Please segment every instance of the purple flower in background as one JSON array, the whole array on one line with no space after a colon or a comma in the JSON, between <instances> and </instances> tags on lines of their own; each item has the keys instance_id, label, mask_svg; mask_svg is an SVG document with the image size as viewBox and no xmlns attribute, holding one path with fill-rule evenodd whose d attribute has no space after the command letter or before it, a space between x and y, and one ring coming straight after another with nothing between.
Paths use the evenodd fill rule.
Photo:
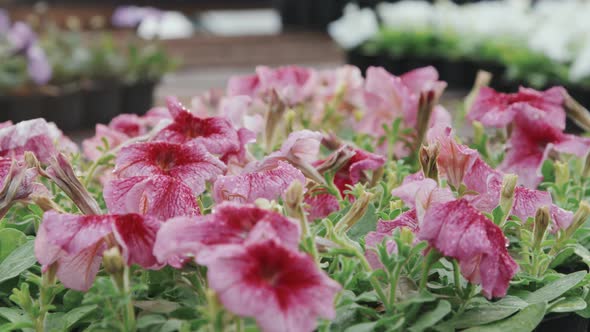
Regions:
<instances>
[{"instance_id":1,"label":"purple flower in background","mask_svg":"<svg viewBox=\"0 0 590 332\"><path fill-rule=\"evenodd\" d=\"M52 71L51 65L44 51L38 44L37 36L30 26L23 22L18 21L14 23L7 31L7 39L12 46L12 51L16 54L20 54L26 57L28 63L27 68L29 76L33 82L39 85L45 84L51 79ZM8 18L3 11L0 11L0 32L3 31L3 24L9 24Z\"/></svg>"},{"instance_id":2,"label":"purple flower in background","mask_svg":"<svg viewBox=\"0 0 590 332\"><path fill-rule=\"evenodd\" d=\"M145 18L150 17L160 17L163 12L153 7L127 6L120 6L116 8L111 19L112 23L115 27L126 28L133 28L139 25Z\"/></svg>"},{"instance_id":3,"label":"purple flower in background","mask_svg":"<svg viewBox=\"0 0 590 332\"><path fill-rule=\"evenodd\" d=\"M26 53L29 48L34 45L37 41L37 37L34 31L25 23L20 21L14 23L12 27L8 30L7 38L12 45L12 48L15 53Z\"/></svg>"}]
</instances>

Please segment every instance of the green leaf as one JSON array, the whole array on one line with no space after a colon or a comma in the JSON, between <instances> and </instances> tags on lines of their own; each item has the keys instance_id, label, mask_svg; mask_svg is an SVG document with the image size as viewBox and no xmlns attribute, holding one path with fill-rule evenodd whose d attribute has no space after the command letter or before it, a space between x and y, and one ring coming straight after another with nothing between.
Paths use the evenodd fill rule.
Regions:
<instances>
[{"instance_id":1,"label":"green leaf","mask_svg":"<svg viewBox=\"0 0 590 332\"><path fill-rule=\"evenodd\" d=\"M458 329L488 324L505 318L526 307L528 303L519 298L514 296L508 296L496 302L489 302L487 301L479 303L457 316L448 323Z\"/></svg>"},{"instance_id":2,"label":"green leaf","mask_svg":"<svg viewBox=\"0 0 590 332\"><path fill-rule=\"evenodd\" d=\"M351 240L355 241L359 241L359 239L371 231L375 231L378 217L375 211L375 207L371 203L366 212L362 218L348 231L348 235Z\"/></svg>"},{"instance_id":3,"label":"green leaf","mask_svg":"<svg viewBox=\"0 0 590 332\"><path fill-rule=\"evenodd\" d=\"M573 246L574 253L581 258L584 263L590 267L590 251L579 243L578 243Z\"/></svg>"},{"instance_id":4,"label":"green leaf","mask_svg":"<svg viewBox=\"0 0 590 332\"><path fill-rule=\"evenodd\" d=\"M504 332L508 331L513 332L531 332L542 320L545 314L546 304L541 302L539 303L531 304L515 315L504 320L487 325L470 328L462 332Z\"/></svg>"},{"instance_id":5,"label":"green leaf","mask_svg":"<svg viewBox=\"0 0 590 332\"><path fill-rule=\"evenodd\" d=\"M63 318L66 329L70 328L76 323L88 314L95 310L97 307L97 305L85 305L87 306L82 306L74 309L64 314Z\"/></svg>"},{"instance_id":6,"label":"green leaf","mask_svg":"<svg viewBox=\"0 0 590 332\"><path fill-rule=\"evenodd\" d=\"M532 303L548 302L555 299L574 287L581 281L582 281L587 274L587 271L579 271L564 276L527 295L524 299L529 303L534 304Z\"/></svg>"},{"instance_id":7,"label":"green leaf","mask_svg":"<svg viewBox=\"0 0 590 332\"><path fill-rule=\"evenodd\" d=\"M369 332L374 331L374 327L376 326L378 322L369 322L367 323L363 323L354 325L349 327L344 330L344 332Z\"/></svg>"},{"instance_id":8,"label":"green leaf","mask_svg":"<svg viewBox=\"0 0 590 332\"><path fill-rule=\"evenodd\" d=\"M28 322L30 321L29 319L21 309L2 307L0 307L0 316L6 319L12 323Z\"/></svg>"},{"instance_id":9,"label":"green leaf","mask_svg":"<svg viewBox=\"0 0 590 332\"><path fill-rule=\"evenodd\" d=\"M36 258L34 254L34 240L30 240L17 248L16 250L12 251L6 259L0 263L0 283L9 279L13 278L17 276L28 269L36 263Z\"/></svg>"},{"instance_id":10,"label":"green leaf","mask_svg":"<svg viewBox=\"0 0 590 332\"><path fill-rule=\"evenodd\" d=\"M26 242L26 235L20 231L16 229L10 228L6 228L4 229L0 229L0 263L14 250L25 242Z\"/></svg>"},{"instance_id":11,"label":"green leaf","mask_svg":"<svg viewBox=\"0 0 590 332\"><path fill-rule=\"evenodd\" d=\"M445 317L451 310L451 306L449 302L443 300L439 302L436 308L423 314L417 319L416 323L409 328L409 331L414 332L420 332L432 326Z\"/></svg>"},{"instance_id":12,"label":"green leaf","mask_svg":"<svg viewBox=\"0 0 590 332\"><path fill-rule=\"evenodd\" d=\"M148 314L150 315L144 315L139 318L137 322L137 327L141 329L147 328L147 327L151 326L164 324L166 322L166 318L164 316L152 314Z\"/></svg>"},{"instance_id":13,"label":"green leaf","mask_svg":"<svg viewBox=\"0 0 590 332\"><path fill-rule=\"evenodd\" d=\"M570 297L572 298L567 298L555 304L550 307L549 312L561 313L570 312L574 312L586 309L587 303L580 297Z\"/></svg>"}]
</instances>

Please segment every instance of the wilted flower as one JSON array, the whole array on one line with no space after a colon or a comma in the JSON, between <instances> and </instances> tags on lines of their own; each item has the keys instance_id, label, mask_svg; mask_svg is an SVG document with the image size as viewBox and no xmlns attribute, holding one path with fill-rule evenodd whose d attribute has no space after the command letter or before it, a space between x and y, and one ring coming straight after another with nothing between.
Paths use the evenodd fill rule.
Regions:
<instances>
[{"instance_id":1,"label":"wilted flower","mask_svg":"<svg viewBox=\"0 0 590 332\"><path fill-rule=\"evenodd\" d=\"M215 212L210 215L192 218L186 217L177 217L166 222L159 231L153 252L160 262L165 262L177 268L181 267L188 258L194 257L198 263L201 257L218 245L231 244L242 244L255 227L264 227L264 232L271 232L288 248L297 249L299 242L300 231L297 223L275 212L259 208L251 204L224 203L216 208Z\"/></svg>"},{"instance_id":2,"label":"wilted flower","mask_svg":"<svg viewBox=\"0 0 590 332\"><path fill-rule=\"evenodd\" d=\"M0 219L5 215L13 204L19 201L26 201L34 195L39 196L49 196L47 190L42 184L34 182L38 174L36 168L28 168L22 161L18 161L13 159L0 157Z\"/></svg>"},{"instance_id":3,"label":"wilted flower","mask_svg":"<svg viewBox=\"0 0 590 332\"><path fill-rule=\"evenodd\" d=\"M116 245L120 246L127 265L138 264L145 268L155 268L160 267L152 253L152 249L160 222L152 218L135 214L119 215L99 215L87 216L67 214L60 214L50 211L45 214L35 241L35 255L45 271L55 263L57 267L56 275L67 288L83 291L89 290L100 267L102 253L108 248Z\"/></svg>"},{"instance_id":4,"label":"wilted flower","mask_svg":"<svg viewBox=\"0 0 590 332\"><path fill-rule=\"evenodd\" d=\"M510 281L518 269L518 265L510 256L506 248L507 241L501 229L473 207L464 199L460 199L441 204L436 204L428 209L421 224L418 234L419 239L428 241L430 245L446 256L457 259L461 268L461 273L469 282L482 285L484 295L489 298L505 296Z\"/></svg>"}]
</instances>

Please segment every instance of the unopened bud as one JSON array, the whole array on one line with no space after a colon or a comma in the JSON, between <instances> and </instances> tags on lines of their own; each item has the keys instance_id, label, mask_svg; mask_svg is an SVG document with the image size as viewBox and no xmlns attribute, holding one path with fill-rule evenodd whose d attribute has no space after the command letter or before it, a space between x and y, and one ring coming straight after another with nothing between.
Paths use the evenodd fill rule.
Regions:
<instances>
[{"instance_id":1,"label":"unopened bud","mask_svg":"<svg viewBox=\"0 0 590 332\"><path fill-rule=\"evenodd\" d=\"M317 166L317 171L321 173L329 172L329 171L333 172L337 171L349 162L351 158L355 155L354 149L347 145L344 145L329 155L323 163Z\"/></svg>"},{"instance_id":2,"label":"unopened bud","mask_svg":"<svg viewBox=\"0 0 590 332\"><path fill-rule=\"evenodd\" d=\"M434 90L429 90L421 93L420 95L418 108L417 121L417 136L416 147L420 146L424 139L426 133L429 127L430 121L431 116L437 101L437 97Z\"/></svg>"},{"instance_id":3,"label":"unopened bud","mask_svg":"<svg viewBox=\"0 0 590 332\"><path fill-rule=\"evenodd\" d=\"M582 176L585 177L589 177L590 175L590 153L586 156L585 160L585 164L582 172Z\"/></svg>"},{"instance_id":4,"label":"unopened bud","mask_svg":"<svg viewBox=\"0 0 590 332\"><path fill-rule=\"evenodd\" d=\"M533 247L539 248L544 238L547 229L550 223L551 218L549 209L546 205L536 210L534 225L534 236Z\"/></svg>"},{"instance_id":5,"label":"unopened bud","mask_svg":"<svg viewBox=\"0 0 590 332\"><path fill-rule=\"evenodd\" d=\"M344 217L339 221L335 227L335 232L338 234L343 234L345 233L364 216L368 209L370 202L374 195L368 192L362 192L356 200L352 205L350 209Z\"/></svg>"},{"instance_id":6,"label":"unopened bud","mask_svg":"<svg viewBox=\"0 0 590 332\"><path fill-rule=\"evenodd\" d=\"M267 150L271 151L273 147L275 133L279 125L284 113L287 108L285 104L281 100L277 93L273 88L269 95L268 106L268 110L266 115L265 136Z\"/></svg>"},{"instance_id":7,"label":"unopened bud","mask_svg":"<svg viewBox=\"0 0 590 332\"><path fill-rule=\"evenodd\" d=\"M506 174L503 179L501 190L500 199L500 206L503 214L503 218L500 222L501 226L509 216L512 210L514 201L514 194L518 179L517 175L513 174Z\"/></svg>"},{"instance_id":8,"label":"unopened bud","mask_svg":"<svg viewBox=\"0 0 590 332\"><path fill-rule=\"evenodd\" d=\"M479 70L476 77L474 84L470 92L466 98L464 104L465 110L469 111L471 108L481 88L489 85L492 79L492 74L486 71Z\"/></svg>"},{"instance_id":9,"label":"unopened bud","mask_svg":"<svg viewBox=\"0 0 590 332\"><path fill-rule=\"evenodd\" d=\"M438 182L438 175L437 160L440 150L438 144L431 144L427 146L423 145L420 149L419 155L419 159L423 173L426 178L430 178Z\"/></svg>"},{"instance_id":10,"label":"unopened bud","mask_svg":"<svg viewBox=\"0 0 590 332\"><path fill-rule=\"evenodd\" d=\"M288 215L294 218L298 219L302 217L303 195L303 186L300 181L296 180L297 181L292 182L288 188L285 193L284 204Z\"/></svg>"},{"instance_id":11,"label":"unopened bud","mask_svg":"<svg viewBox=\"0 0 590 332\"><path fill-rule=\"evenodd\" d=\"M472 126L474 134L474 142L479 143L477 144L482 143L485 139L485 129L481 122L477 121L472 122Z\"/></svg>"},{"instance_id":12,"label":"unopened bud","mask_svg":"<svg viewBox=\"0 0 590 332\"><path fill-rule=\"evenodd\" d=\"M126 266L124 260L118 247L114 246L103 253L103 264L105 271L111 275L117 275L123 273Z\"/></svg>"},{"instance_id":13,"label":"unopened bud","mask_svg":"<svg viewBox=\"0 0 590 332\"><path fill-rule=\"evenodd\" d=\"M566 111L567 116L577 124L581 128L587 132L590 131L590 112L583 106L573 98L566 92L564 92L564 99L563 106Z\"/></svg>"},{"instance_id":14,"label":"unopened bud","mask_svg":"<svg viewBox=\"0 0 590 332\"><path fill-rule=\"evenodd\" d=\"M555 171L555 181L556 185L561 186L569 182L570 174L569 169L569 165L566 163L560 161L556 161L554 165Z\"/></svg>"},{"instance_id":15,"label":"unopened bud","mask_svg":"<svg viewBox=\"0 0 590 332\"><path fill-rule=\"evenodd\" d=\"M567 228L566 233L566 238L571 237L577 229L584 225L587 220L590 216L590 204L585 201L581 201L578 209L574 215L572 221L571 225Z\"/></svg>"}]
</instances>

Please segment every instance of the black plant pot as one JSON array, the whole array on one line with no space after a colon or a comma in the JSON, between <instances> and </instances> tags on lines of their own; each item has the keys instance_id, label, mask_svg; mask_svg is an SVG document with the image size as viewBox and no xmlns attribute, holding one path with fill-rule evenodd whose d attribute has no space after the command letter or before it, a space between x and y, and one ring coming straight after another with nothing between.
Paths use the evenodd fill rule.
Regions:
<instances>
[{"instance_id":1,"label":"black plant pot","mask_svg":"<svg viewBox=\"0 0 590 332\"><path fill-rule=\"evenodd\" d=\"M282 0L273 0L274 7L280 12L283 26L287 28L304 29L324 30L328 24L342 16L344 7L350 1L344 0Z\"/></svg>"},{"instance_id":2,"label":"black plant pot","mask_svg":"<svg viewBox=\"0 0 590 332\"><path fill-rule=\"evenodd\" d=\"M534 332L553 332L557 331L570 332L587 332L589 325L589 320L578 315L574 313L567 313L563 314L551 314L545 317L541 322L535 329Z\"/></svg>"},{"instance_id":3,"label":"black plant pot","mask_svg":"<svg viewBox=\"0 0 590 332\"><path fill-rule=\"evenodd\" d=\"M98 123L108 123L113 117L117 116L120 112L122 89L120 84L113 82L103 82L99 83L96 83L84 89L84 126L87 128L93 128Z\"/></svg>"},{"instance_id":4,"label":"black plant pot","mask_svg":"<svg viewBox=\"0 0 590 332\"><path fill-rule=\"evenodd\" d=\"M450 88L465 90L471 89L476 77L478 69L474 62L466 59L450 59L443 62L442 67L439 71L442 80L446 81Z\"/></svg>"},{"instance_id":5,"label":"black plant pot","mask_svg":"<svg viewBox=\"0 0 590 332\"><path fill-rule=\"evenodd\" d=\"M368 55L364 53L358 49L353 49L346 52L346 62L357 67L364 73L368 67L373 66L382 65L385 60L389 57L383 54L375 55Z\"/></svg>"},{"instance_id":6,"label":"black plant pot","mask_svg":"<svg viewBox=\"0 0 590 332\"><path fill-rule=\"evenodd\" d=\"M43 115L42 111L43 107L43 99L41 95L35 94L28 95L12 95L0 96L0 105L1 109L0 114L0 122L9 121L9 120L15 123L26 120L42 117Z\"/></svg>"},{"instance_id":7,"label":"black plant pot","mask_svg":"<svg viewBox=\"0 0 590 332\"><path fill-rule=\"evenodd\" d=\"M131 113L141 115L146 113L154 104L154 93L157 82L153 81L148 81L144 82L139 82L135 84L124 86L121 103L121 113Z\"/></svg>"},{"instance_id":8,"label":"black plant pot","mask_svg":"<svg viewBox=\"0 0 590 332\"><path fill-rule=\"evenodd\" d=\"M78 130L82 128L83 112L83 101L81 92L78 90L73 91L65 91L56 95L46 96L43 97L43 116L47 121L54 122L61 129L65 131Z\"/></svg>"}]
</instances>

